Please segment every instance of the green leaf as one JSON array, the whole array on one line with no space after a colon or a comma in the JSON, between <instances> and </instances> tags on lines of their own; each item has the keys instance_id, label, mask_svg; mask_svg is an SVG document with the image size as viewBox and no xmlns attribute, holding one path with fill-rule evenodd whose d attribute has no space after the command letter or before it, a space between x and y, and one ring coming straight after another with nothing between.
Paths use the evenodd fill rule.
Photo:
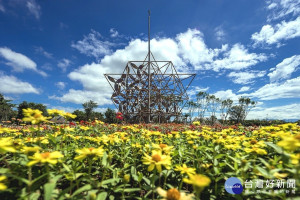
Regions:
<instances>
[{"instance_id":1,"label":"green leaf","mask_svg":"<svg viewBox=\"0 0 300 200\"><path fill-rule=\"evenodd\" d=\"M262 158L258 158L268 169L270 166L271 165Z\"/></svg>"},{"instance_id":2,"label":"green leaf","mask_svg":"<svg viewBox=\"0 0 300 200\"><path fill-rule=\"evenodd\" d=\"M52 193L56 185L56 182L52 182L54 183L48 183L44 184L44 200L49 200L53 199L50 197L52 197Z\"/></svg>"},{"instance_id":3,"label":"green leaf","mask_svg":"<svg viewBox=\"0 0 300 200\"><path fill-rule=\"evenodd\" d=\"M256 167L256 168L264 177L269 178L270 177L268 173L264 168L257 166Z\"/></svg>"},{"instance_id":4,"label":"green leaf","mask_svg":"<svg viewBox=\"0 0 300 200\"><path fill-rule=\"evenodd\" d=\"M108 194L107 192L102 192L99 194L98 195L96 199L97 200L105 200Z\"/></svg>"},{"instance_id":5,"label":"green leaf","mask_svg":"<svg viewBox=\"0 0 300 200\"><path fill-rule=\"evenodd\" d=\"M102 164L103 166L107 166L107 157L108 157L106 152L104 152L102 160Z\"/></svg>"},{"instance_id":6,"label":"green leaf","mask_svg":"<svg viewBox=\"0 0 300 200\"><path fill-rule=\"evenodd\" d=\"M282 154L283 153L283 149L275 144L270 142L265 142L268 146L272 147L277 153Z\"/></svg>"},{"instance_id":7,"label":"green leaf","mask_svg":"<svg viewBox=\"0 0 300 200\"><path fill-rule=\"evenodd\" d=\"M16 176L12 174L7 174L6 176L15 178L16 179L28 185L30 184L30 181L24 178L17 176Z\"/></svg>"},{"instance_id":8,"label":"green leaf","mask_svg":"<svg viewBox=\"0 0 300 200\"><path fill-rule=\"evenodd\" d=\"M136 170L134 166L132 166L131 169L131 175L135 175L136 174Z\"/></svg>"},{"instance_id":9,"label":"green leaf","mask_svg":"<svg viewBox=\"0 0 300 200\"><path fill-rule=\"evenodd\" d=\"M32 200L38 200L40 196L40 191L39 190L35 192L30 194L29 199Z\"/></svg>"},{"instance_id":10,"label":"green leaf","mask_svg":"<svg viewBox=\"0 0 300 200\"><path fill-rule=\"evenodd\" d=\"M109 198L109 200L114 200L115 199L113 195L110 195Z\"/></svg>"},{"instance_id":11,"label":"green leaf","mask_svg":"<svg viewBox=\"0 0 300 200\"><path fill-rule=\"evenodd\" d=\"M219 155L215 156L215 159L219 159L227 155L225 154L217 154Z\"/></svg>"},{"instance_id":12,"label":"green leaf","mask_svg":"<svg viewBox=\"0 0 300 200\"><path fill-rule=\"evenodd\" d=\"M78 189L73 193L71 197L73 197L85 191L87 191L91 189L93 187L89 184L87 185L86 185Z\"/></svg>"},{"instance_id":13,"label":"green leaf","mask_svg":"<svg viewBox=\"0 0 300 200\"><path fill-rule=\"evenodd\" d=\"M111 178L113 179L108 179L101 182L101 185L111 184L115 184L115 183L120 181L122 179L120 178Z\"/></svg>"},{"instance_id":14,"label":"green leaf","mask_svg":"<svg viewBox=\"0 0 300 200\"><path fill-rule=\"evenodd\" d=\"M134 192L142 190L139 188L127 188L123 190L125 191L123 192Z\"/></svg>"},{"instance_id":15,"label":"green leaf","mask_svg":"<svg viewBox=\"0 0 300 200\"><path fill-rule=\"evenodd\" d=\"M141 172L138 177L138 182L140 182L143 178L143 174Z\"/></svg>"},{"instance_id":16,"label":"green leaf","mask_svg":"<svg viewBox=\"0 0 300 200\"><path fill-rule=\"evenodd\" d=\"M46 173L42 175L35 179L31 182L32 185L36 182L43 178L44 177L45 177L49 174Z\"/></svg>"},{"instance_id":17,"label":"green leaf","mask_svg":"<svg viewBox=\"0 0 300 200\"><path fill-rule=\"evenodd\" d=\"M63 163L62 162L64 169L66 169L67 172L70 172L71 170L68 165L67 165Z\"/></svg>"},{"instance_id":18,"label":"green leaf","mask_svg":"<svg viewBox=\"0 0 300 200\"><path fill-rule=\"evenodd\" d=\"M151 183L151 181L145 177L143 177L143 179L149 186Z\"/></svg>"}]
</instances>

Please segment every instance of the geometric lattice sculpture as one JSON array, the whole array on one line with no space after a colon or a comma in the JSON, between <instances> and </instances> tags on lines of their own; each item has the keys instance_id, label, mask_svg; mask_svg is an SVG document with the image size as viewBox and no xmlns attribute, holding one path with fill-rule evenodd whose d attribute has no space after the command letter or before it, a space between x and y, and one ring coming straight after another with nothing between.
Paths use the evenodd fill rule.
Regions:
<instances>
[{"instance_id":1,"label":"geometric lattice sculpture","mask_svg":"<svg viewBox=\"0 0 300 200\"><path fill-rule=\"evenodd\" d=\"M144 61L129 61L126 66L122 74L105 74L105 76L114 91L111 98L116 107L122 112L126 121L134 123L141 122L149 122L154 121L159 123L169 121L172 117L176 118L181 115L181 111L184 105L189 99L186 91L196 74L178 74L172 62L170 61L156 61L150 50L150 34L149 34L148 47L148 54ZM149 14L149 33L150 33L150 12Z\"/></svg>"}]
</instances>

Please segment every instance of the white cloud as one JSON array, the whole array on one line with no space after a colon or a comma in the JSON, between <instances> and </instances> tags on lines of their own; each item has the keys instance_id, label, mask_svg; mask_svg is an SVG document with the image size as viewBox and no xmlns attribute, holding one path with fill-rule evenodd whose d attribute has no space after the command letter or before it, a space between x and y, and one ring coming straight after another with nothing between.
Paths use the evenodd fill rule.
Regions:
<instances>
[{"instance_id":1,"label":"white cloud","mask_svg":"<svg viewBox=\"0 0 300 200\"><path fill-rule=\"evenodd\" d=\"M238 93L243 92L249 91L250 89L250 87L246 86L244 86L241 88L240 89L238 92Z\"/></svg>"},{"instance_id":2,"label":"white cloud","mask_svg":"<svg viewBox=\"0 0 300 200\"><path fill-rule=\"evenodd\" d=\"M5 9L3 5L2 6L2 1L0 0L0 11L4 13L5 11Z\"/></svg>"},{"instance_id":3,"label":"white cloud","mask_svg":"<svg viewBox=\"0 0 300 200\"><path fill-rule=\"evenodd\" d=\"M178 43L178 49L180 54L185 61L191 63L195 68L196 69L200 69L204 68L200 65L204 63L210 63L212 62L214 57L215 57L219 54L220 50L220 49L208 49L204 41L203 35L199 30L195 29L188 29L186 32L178 34L176 37L176 39Z\"/></svg>"},{"instance_id":4,"label":"white cloud","mask_svg":"<svg viewBox=\"0 0 300 200\"><path fill-rule=\"evenodd\" d=\"M264 25L260 31L253 34L252 34L251 38L254 42L254 47L258 46L259 45L269 45L276 44L278 48L282 45L280 41L291 39L300 36L300 17L299 17L293 21L286 22L284 21L274 26L269 25Z\"/></svg>"},{"instance_id":5,"label":"white cloud","mask_svg":"<svg viewBox=\"0 0 300 200\"><path fill-rule=\"evenodd\" d=\"M224 40L225 34L224 30L220 27L216 27L218 28L215 28L215 35L216 39L220 41Z\"/></svg>"},{"instance_id":6,"label":"white cloud","mask_svg":"<svg viewBox=\"0 0 300 200\"><path fill-rule=\"evenodd\" d=\"M254 109L250 111L247 117L247 119L267 119L265 118L272 119L282 119L280 120L287 119L299 119L300 117L300 111L299 113L300 108L300 104L296 103L292 104L290 104L281 106L277 106L266 108L258 106L254 108Z\"/></svg>"},{"instance_id":7,"label":"white cloud","mask_svg":"<svg viewBox=\"0 0 300 200\"><path fill-rule=\"evenodd\" d=\"M57 65L58 65L58 67L62 69L63 72L66 72L68 65L69 67L72 62L69 60L65 58L61 60L60 60Z\"/></svg>"},{"instance_id":8,"label":"white cloud","mask_svg":"<svg viewBox=\"0 0 300 200\"><path fill-rule=\"evenodd\" d=\"M58 82L55 84L60 90L61 88L61 90L65 88L66 84L67 83L62 82Z\"/></svg>"},{"instance_id":9,"label":"white cloud","mask_svg":"<svg viewBox=\"0 0 300 200\"><path fill-rule=\"evenodd\" d=\"M53 58L53 54L50 53L44 50L43 47L35 47L35 52L39 54L43 55L48 58L50 59Z\"/></svg>"},{"instance_id":10,"label":"white cloud","mask_svg":"<svg viewBox=\"0 0 300 200\"><path fill-rule=\"evenodd\" d=\"M111 28L110 31L111 35L110 36L114 38L118 36L119 34L117 30L113 28Z\"/></svg>"},{"instance_id":11,"label":"white cloud","mask_svg":"<svg viewBox=\"0 0 300 200\"><path fill-rule=\"evenodd\" d=\"M79 51L79 52L88 56L94 57L98 59L99 58L105 55L107 55L111 54L111 47L115 45L114 44L108 41L102 41L102 37L101 34L94 30L91 30L91 34L90 32L87 36L84 36L84 39L76 42L77 43L72 43L72 45L71 46Z\"/></svg>"},{"instance_id":12,"label":"white cloud","mask_svg":"<svg viewBox=\"0 0 300 200\"><path fill-rule=\"evenodd\" d=\"M224 54L224 58L220 58L213 61L210 65L210 66L213 70L218 71L221 69L241 70L255 65L260 62L266 61L268 57L264 54L249 53L247 49L241 44L235 44L230 50L225 52Z\"/></svg>"},{"instance_id":13,"label":"white cloud","mask_svg":"<svg viewBox=\"0 0 300 200\"><path fill-rule=\"evenodd\" d=\"M231 78L232 81L237 84L246 84L253 83L253 79L265 76L266 72L267 71L246 71L244 72L232 72L228 74L228 77Z\"/></svg>"},{"instance_id":14,"label":"white cloud","mask_svg":"<svg viewBox=\"0 0 300 200\"><path fill-rule=\"evenodd\" d=\"M61 97L53 96L48 97L52 99L57 99L63 102L70 102L78 104L83 104L83 103L88 101L91 100L95 101L99 106L107 104L112 104L111 100L110 99L111 93L109 94L102 94L98 92L93 91L79 90L70 89L67 94L66 94Z\"/></svg>"},{"instance_id":15,"label":"white cloud","mask_svg":"<svg viewBox=\"0 0 300 200\"><path fill-rule=\"evenodd\" d=\"M26 69L29 69L34 71L40 74L44 77L48 75L46 73L42 71L37 69L37 67L36 63L26 56L20 53L15 52L10 49L6 47L0 47L0 55L8 61L6 64L12 67L14 71L18 72L22 72Z\"/></svg>"},{"instance_id":16,"label":"white cloud","mask_svg":"<svg viewBox=\"0 0 300 200\"><path fill-rule=\"evenodd\" d=\"M189 90L188 89L187 93L190 99L193 95L194 96L200 92L206 92L209 88L210 87L202 88L198 86L191 86Z\"/></svg>"},{"instance_id":17,"label":"white cloud","mask_svg":"<svg viewBox=\"0 0 300 200\"><path fill-rule=\"evenodd\" d=\"M37 4L35 0L28 0L26 4L26 6L31 14L35 16L36 19L39 19L41 15L41 9L40 5Z\"/></svg>"},{"instance_id":18,"label":"white cloud","mask_svg":"<svg viewBox=\"0 0 300 200\"><path fill-rule=\"evenodd\" d=\"M268 84L260 88L256 91L250 94L249 95L249 96L254 97L256 97L262 100L270 100L288 98L300 98L300 75L299 77L285 81L284 83L276 83L278 82Z\"/></svg>"},{"instance_id":19,"label":"white cloud","mask_svg":"<svg viewBox=\"0 0 300 200\"><path fill-rule=\"evenodd\" d=\"M300 11L299 0L269 0L271 1L267 1L267 9L271 11L271 14L268 15L268 21L271 21L279 19L285 17L289 15L294 16L296 16L300 14Z\"/></svg>"},{"instance_id":20,"label":"white cloud","mask_svg":"<svg viewBox=\"0 0 300 200\"><path fill-rule=\"evenodd\" d=\"M300 55L295 55L293 56L285 59L280 63L277 66L276 64L276 68L272 70L272 72L267 75L270 77L270 81L273 82L282 80L290 78L291 74L296 71L298 70L298 66L300 65Z\"/></svg>"},{"instance_id":21,"label":"white cloud","mask_svg":"<svg viewBox=\"0 0 300 200\"><path fill-rule=\"evenodd\" d=\"M238 99L242 96L244 95L237 95L234 93L233 93L231 89L226 90L224 91L225 90L218 91L213 94L214 95L218 98L222 99L223 100L230 99L234 101L234 103L238 102Z\"/></svg>"},{"instance_id":22,"label":"white cloud","mask_svg":"<svg viewBox=\"0 0 300 200\"><path fill-rule=\"evenodd\" d=\"M39 94L39 93L38 89L34 88L30 83L22 81L13 76L8 76L0 73L0 91L1 93L10 94L15 94L32 93Z\"/></svg>"}]
</instances>

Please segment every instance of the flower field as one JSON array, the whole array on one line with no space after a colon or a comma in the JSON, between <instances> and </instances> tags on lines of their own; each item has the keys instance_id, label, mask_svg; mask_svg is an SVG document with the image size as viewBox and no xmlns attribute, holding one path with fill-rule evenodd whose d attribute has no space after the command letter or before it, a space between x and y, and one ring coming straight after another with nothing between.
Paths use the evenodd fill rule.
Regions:
<instances>
[{"instance_id":1,"label":"flower field","mask_svg":"<svg viewBox=\"0 0 300 200\"><path fill-rule=\"evenodd\" d=\"M300 196L300 126L291 123L276 126L260 127L245 127L241 126L219 127L200 126L199 122L191 125L175 124L137 124L133 125L117 124L106 124L100 121L76 123L72 123L65 125L50 124L42 114L35 110L27 110L24 120L31 122L35 125L8 125L0 127L0 199L100 199L158 199L177 200L200 199L292 199ZM236 177L241 180L244 190L241 194L228 194L224 187L225 181L231 177ZM268 191L256 192L255 180L263 180ZM246 191L246 183L253 182L253 186ZM295 185L287 185L287 180L295 180ZM52 115L63 114L56 111L49 111ZM273 181L272 187L266 184ZM277 191L283 187L285 192ZM73 117L65 113L64 117ZM287 186L291 186L287 194ZM283 182L280 188L277 184Z\"/></svg>"}]
</instances>

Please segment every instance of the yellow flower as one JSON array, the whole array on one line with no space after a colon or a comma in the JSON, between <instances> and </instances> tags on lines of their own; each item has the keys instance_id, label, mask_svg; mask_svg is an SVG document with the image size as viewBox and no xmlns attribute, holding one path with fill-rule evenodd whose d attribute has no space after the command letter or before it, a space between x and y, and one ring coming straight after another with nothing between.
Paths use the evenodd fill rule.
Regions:
<instances>
[{"instance_id":1,"label":"yellow flower","mask_svg":"<svg viewBox=\"0 0 300 200\"><path fill-rule=\"evenodd\" d=\"M40 147L39 146L29 147L25 146L20 150L24 153L27 154L31 152L35 152L34 153L39 151L40 149Z\"/></svg>"},{"instance_id":2,"label":"yellow flower","mask_svg":"<svg viewBox=\"0 0 300 200\"><path fill-rule=\"evenodd\" d=\"M26 108L28 109L23 109L23 113L25 117L24 116L23 121L31 122L33 124L38 124L42 122L46 122L49 120L47 120L48 118L42 115L42 111L41 111L37 109Z\"/></svg>"},{"instance_id":3,"label":"yellow flower","mask_svg":"<svg viewBox=\"0 0 300 200\"><path fill-rule=\"evenodd\" d=\"M197 125L195 126L200 125L200 121L195 121L194 120L193 125Z\"/></svg>"},{"instance_id":4,"label":"yellow flower","mask_svg":"<svg viewBox=\"0 0 300 200\"><path fill-rule=\"evenodd\" d=\"M63 116L68 119L74 119L78 116L74 114L72 114L67 112L67 114L66 112Z\"/></svg>"},{"instance_id":5,"label":"yellow flower","mask_svg":"<svg viewBox=\"0 0 300 200\"><path fill-rule=\"evenodd\" d=\"M284 148L284 149L293 151L299 149L300 147L300 134L296 135L293 135L284 137L283 140L278 142L277 145Z\"/></svg>"},{"instance_id":6,"label":"yellow flower","mask_svg":"<svg viewBox=\"0 0 300 200\"><path fill-rule=\"evenodd\" d=\"M8 189L7 188L7 186L3 183L1 182L5 180L6 180L6 176L0 176L0 191Z\"/></svg>"},{"instance_id":7,"label":"yellow flower","mask_svg":"<svg viewBox=\"0 0 300 200\"><path fill-rule=\"evenodd\" d=\"M54 116L64 116L65 114L66 113L62 110L54 109L47 109L48 114Z\"/></svg>"},{"instance_id":8,"label":"yellow flower","mask_svg":"<svg viewBox=\"0 0 300 200\"><path fill-rule=\"evenodd\" d=\"M300 153L296 154L292 154L290 155L291 161L292 164L297 165L299 164L300 157Z\"/></svg>"},{"instance_id":9,"label":"yellow flower","mask_svg":"<svg viewBox=\"0 0 300 200\"><path fill-rule=\"evenodd\" d=\"M185 178L182 180L186 183L194 185L195 187L202 188L209 186L209 185L211 182L210 178L207 177L207 176L200 174L197 174L193 175L189 175L189 179Z\"/></svg>"},{"instance_id":10,"label":"yellow flower","mask_svg":"<svg viewBox=\"0 0 300 200\"><path fill-rule=\"evenodd\" d=\"M162 189L163 188L158 187L157 190L158 193L162 198L163 196L162 200L193 200L194 195L192 194L188 194L188 195L183 192L179 192L177 189L173 188L172 188L167 191Z\"/></svg>"},{"instance_id":11,"label":"yellow flower","mask_svg":"<svg viewBox=\"0 0 300 200\"><path fill-rule=\"evenodd\" d=\"M0 153L11 152L16 152L16 150L13 146L13 140L9 137L5 138L1 138L0 141Z\"/></svg>"},{"instance_id":12,"label":"yellow flower","mask_svg":"<svg viewBox=\"0 0 300 200\"><path fill-rule=\"evenodd\" d=\"M154 150L159 150L163 152L163 153L170 154L172 152L173 148L173 146L169 146L166 144L160 143L162 144L153 144L152 142L152 146Z\"/></svg>"},{"instance_id":13,"label":"yellow flower","mask_svg":"<svg viewBox=\"0 0 300 200\"><path fill-rule=\"evenodd\" d=\"M105 123L99 120L95 120L96 124L103 124Z\"/></svg>"},{"instance_id":14,"label":"yellow flower","mask_svg":"<svg viewBox=\"0 0 300 200\"><path fill-rule=\"evenodd\" d=\"M283 179L287 177L289 175L286 173L280 173L276 172L272 175L276 178L279 179Z\"/></svg>"},{"instance_id":15,"label":"yellow flower","mask_svg":"<svg viewBox=\"0 0 300 200\"><path fill-rule=\"evenodd\" d=\"M202 166L202 167L207 169L211 166L213 165L208 163L204 163L200 165Z\"/></svg>"},{"instance_id":16,"label":"yellow flower","mask_svg":"<svg viewBox=\"0 0 300 200\"><path fill-rule=\"evenodd\" d=\"M152 152L152 156L150 156L146 154L144 154L145 156L143 158L143 164L148 165L149 165L148 170L148 171L152 171L156 166L157 171L160 172L162 171L162 164L166 169L170 169L171 161L171 157L168 155L162 155L162 152L160 151L153 150Z\"/></svg>"},{"instance_id":17,"label":"yellow flower","mask_svg":"<svg viewBox=\"0 0 300 200\"><path fill-rule=\"evenodd\" d=\"M80 129L85 130L89 130L89 127L85 126L80 126Z\"/></svg>"},{"instance_id":18,"label":"yellow flower","mask_svg":"<svg viewBox=\"0 0 300 200\"><path fill-rule=\"evenodd\" d=\"M180 171L182 175L183 174L186 174L191 175L196 174L196 169L194 168L190 168L186 166L188 165L184 164L181 166L176 166L175 171Z\"/></svg>"},{"instance_id":19,"label":"yellow flower","mask_svg":"<svg viewBox=\"0 0 300 200\"><path fill-rule=\"evenodd\" d=\"M77 148L76 153L80 154L79 155L75 157L75 160L81 161L85 159L87 157L93 157L94 160L98 158L96 157L102 157L104 153L104 149L102 147L96 148L90 147L92 148L88 148L78 149Z\"/></svg>"},{"instance_id":20,"label":"yellow flower","mask_svg":"<svg viewBox=\"0 0 300 200\"><path fill-rule=\"evenodd\" d=\"M37 152L32 156L28 157L33 160L31 161L26 165L30 166L35 165L37 163L49 163L53 165L57 164L59 158L65 157L60 153L61 152L55 151L53 152L47 152L41 153Z\"/></svg>"}]
</instances>

